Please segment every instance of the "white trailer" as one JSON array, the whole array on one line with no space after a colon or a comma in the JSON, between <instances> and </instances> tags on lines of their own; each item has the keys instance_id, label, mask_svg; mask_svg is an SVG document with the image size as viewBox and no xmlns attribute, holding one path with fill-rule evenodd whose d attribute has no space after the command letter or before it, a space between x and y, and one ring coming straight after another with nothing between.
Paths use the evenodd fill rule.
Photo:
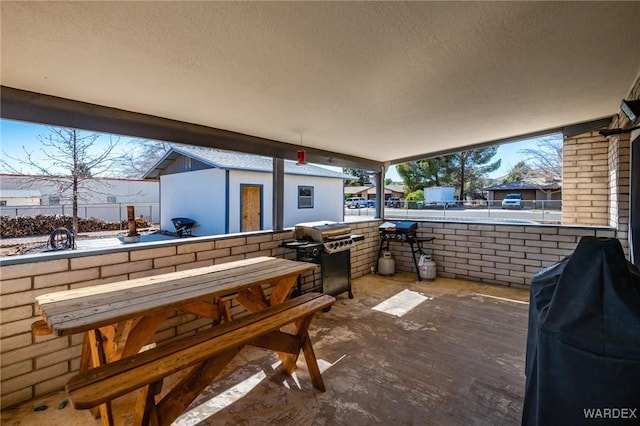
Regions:
<instances>
[{"instance_id":1,"label":"white trailer","mask_svg":"<svg viewBox=\"0 0 640 426\"><path fill-rule=\"evenodd\" d=\"M433 187L424 188L424 206L456 206L456 200L454 196L455 187L450 187L437 186Z\"/></svg>"}]
</instances>

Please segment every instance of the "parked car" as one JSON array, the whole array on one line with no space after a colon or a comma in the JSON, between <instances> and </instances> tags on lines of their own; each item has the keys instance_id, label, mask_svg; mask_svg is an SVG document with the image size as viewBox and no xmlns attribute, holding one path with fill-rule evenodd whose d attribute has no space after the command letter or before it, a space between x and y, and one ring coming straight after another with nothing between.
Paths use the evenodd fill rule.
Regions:
<instances>
[{"instance_id":1,"label":"parked car","mask_svg":"<svg viewBox=\"0 0 640 426\"><path fill-rule=\"evenodd\" d=\"M356 208L367 207L367 200L361 197L350 197L345 200L345 206L349 208Z\"/></svg>"},{"instance_id":2,"label":"parked car","mask_svg":"<svg viewBox=\"0 0 640 426\"><path fill-rule=\"evenodd\" d=\"M522 208L523 204L523 202L521 194L517 193L508 193L504 198L502 201L502 207L503 209L508 208L518 208L518 209Z\"/></svg>"},{"instance_id":3,"label":"parked car","mask_svg":"<svg viewBox=\"0 0 640 426\"><path fill-rule=\"evenodd\" d=\"M404 202L400 198L396 197L390 197L386 202L386 207L400 208L403 206Z\"/></svg>"},{"instance_id":4,"label":"parked car","mask_svg":"<svg viewBox=\"0 0 640 426\"><path fill-rule=\"evenodd\" d=\"M367 206L370 207L375 207L376 205L376 200L374 199L368 199L367 202Z\"/></svg>"}]
</instances>

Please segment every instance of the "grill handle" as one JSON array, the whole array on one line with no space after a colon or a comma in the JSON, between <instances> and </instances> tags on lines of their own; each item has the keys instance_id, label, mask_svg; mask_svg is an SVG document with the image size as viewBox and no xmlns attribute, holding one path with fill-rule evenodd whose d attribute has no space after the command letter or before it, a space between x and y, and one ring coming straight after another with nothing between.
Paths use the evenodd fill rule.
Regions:
<instances>
[{"instance_id":1,"label":"grill handle","mask_svg":"<svg viewBox=\"0 0 640 426\"><path fill-rule=\"evenodd\" d=\"M349 234L343 234L339 235L331 236L327 236L324 238L328 241L333 241L347 239L351 237L351 235Z\"/></svg>"}]
</instances>

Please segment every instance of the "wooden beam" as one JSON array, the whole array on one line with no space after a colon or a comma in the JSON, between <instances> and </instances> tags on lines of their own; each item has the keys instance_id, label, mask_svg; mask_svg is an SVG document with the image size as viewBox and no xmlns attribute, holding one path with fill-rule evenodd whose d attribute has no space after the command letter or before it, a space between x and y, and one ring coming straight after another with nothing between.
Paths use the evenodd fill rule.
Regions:
<instances>
[{"instance_id":1,"label":"wooden beam","mask_svg":"<svg viewBox=\"0 0 640 426\"><path fill-rule=\"evenodd\" d=\"M180 121L63 98L13 88L0 85L0 114L2 118L115 134L161 141L174 142L293 160L297 158L298 145ZM309 147L305 147L307 160L313 163L374 171L381 171L381 162Z\"/></svg>"}]
</instances>

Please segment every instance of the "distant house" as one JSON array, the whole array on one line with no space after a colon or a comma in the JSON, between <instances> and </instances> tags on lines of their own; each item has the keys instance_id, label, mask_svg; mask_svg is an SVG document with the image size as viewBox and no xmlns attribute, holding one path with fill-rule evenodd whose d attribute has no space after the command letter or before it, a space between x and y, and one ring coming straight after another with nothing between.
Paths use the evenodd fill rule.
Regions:
<instances>
[{"instance_id":1,"label":"distant house","mask_svg":"<svg viewBox=\"0 0 640 426\"><path fill-rule=\"evenodd\" d=\"M9 198L15 198L11 202L17 202L17 197L25 201L25 205L35 205L52 206L64 204L69 204L72 196L72 190L70 184L71 177L54 177L50 178L46 176L10 174L0 174L0 196L9 203ZM93 178L84 181L79 192L79 202L83 204L108 204L141 202L150 203L159 202L158 181L150 180L119 178ZM37 196L38 201L34 202ZM61 184L64 180L65 184Z\"/></svg>"},{"instance_id":2,"label":"distant house","mask_svg":"<svg viewBox=\"0 0 640 426\"><path fill-rule=\"evenodd\" d=\"M385 199L389 198L390 197L397 197L402 199L405 198L405 193L403 185L397 185L393 184L391 185L387 185L385 188L385 196L387 190L391 192L390 193L389 197L385 197Z\"/></svg>"},{"instance_id":3,"label":"distant house","mask_svg":"<svg viewBox=\"0 0 640 426\"><path fill-rule=\"evenodd\" d=\"M366 199L375 199L377 192L377 186L345 186L344 191L345 195L353 197L362 197ZM384 199L386 200L392 197L404 198L405 195L403 187L400 185L387 185L384 189Z\"/></svg>"},{"instance_id":4,"label":"distant house","mask_svg":"<svg viewBox=\"0 0 640 426\"><path fill-rule=\"evenodd\" d=\"M524 201L558 200L562 200L562 184L558 179L551 182L539 182L521 180L483 188L483 191L488 192L488 201L501 201L508 193L520 193Z\"/></svg>"},{"instance_id":5,"label":"distant house","mask_svg":"<svg viewBox=\"0 0 640 426\"><path fill-rule=\"evenodd\" d=\"M79 216L87 218L93 217L109 221L119 221L126 217L126 205L134 205L136 209L136 216L143 216L153 222L158 221L159 184L157 180L128 179L124 178L93 178L83 181L80 187L78 197L79 211ZM56 214L71 215L72 191L70 184L70 177L54 177L12 174L0 174L0 214L33 216L39 214Z\"/></svg>"},{"instance_id":6,"label":"distant house","mask_svg":"<svg viewBox=\"0 0 640 426\"><path fill-rule=\"evenodd\" d=\"M29 206L40 205L42 196L39 190L17 190L0 188L0 207Z\"/></svg>"},{"instance_id":7,"label":"distant house","mask_svg":"<svg viewBox=\"0 0 640 426\"><path fill-rule=\"evenodd\" d=\"M270 229L272 222L272 176L273 162L272 158L222 150L182 146L174 146L162 159L145 174L144 178L160 178L160 227L165 230L173 230L172 218L185 217L198 222L192 234L202 236ZM284 226L293 226L297 223L322 220L342 221L344 217L343 204L343 181L354 177L324 168L307 164L297 165L294 161L284 160Z\"/></svg>"}]
</instances>

